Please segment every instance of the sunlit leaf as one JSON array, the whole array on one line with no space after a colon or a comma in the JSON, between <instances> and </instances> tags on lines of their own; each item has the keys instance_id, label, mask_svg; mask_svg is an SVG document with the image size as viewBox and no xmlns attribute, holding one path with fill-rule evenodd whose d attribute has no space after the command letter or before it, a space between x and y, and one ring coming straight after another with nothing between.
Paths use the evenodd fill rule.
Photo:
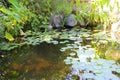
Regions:
<instances>
[{"instance_id":1,"label":"sunlit leaf","mask_svg":"<svg viewBox=\"0 0 120 80\"><path fill-rule=\"evenodd\" d=\"M14 41L14 39L12 35L10 33L6 32L5 33L5 38L9 40L10 41Z\"/></svg>"},{"instance_id":2,"label":"sunlit leaf","mask_svg":"<svg viewBox=\"0 0 120 80\"><path fill-rule=\"evenodd\" d=\"M19 8L20 6L16 0L9 0L9 1L14 7Z\"/></svg>"},{"instance_id":3,"label":"sunlit leaf","mask_svg":"<svg viewBox=\"0 0 120 80\"><path fill-rule=\"evenodd\" d=\"M75 56L77 54L73 53L70 53L70 56Z\"/></svg>"}]
</instances>

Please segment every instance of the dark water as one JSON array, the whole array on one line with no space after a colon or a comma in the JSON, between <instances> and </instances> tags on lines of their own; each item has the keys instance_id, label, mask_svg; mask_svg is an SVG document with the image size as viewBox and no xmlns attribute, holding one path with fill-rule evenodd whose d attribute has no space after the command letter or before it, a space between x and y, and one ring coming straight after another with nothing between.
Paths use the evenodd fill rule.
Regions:
<instances>
[{"instance_id":1,"label":"dark water","mask_svg":"<svg viewBox=\"0 0 120 80\"><path fill-rule=\"evenodd\" d=\"M65 64L63 60L66 58L66 55L61 53L59 49L65 45L58 45L43 43L40 44L40 45L32 47L28 46L25 46L21 48L19 48L7 53L10 55L2 56L1 59L1 63L4 65L0 65L1 70L0 68L1 73L0 78L1 78L0 80L63 80L67 74L69 70L67 69L69 69ZM2 60L2 57L4 57L4 60Z\"/></svg>"}]
</instances>

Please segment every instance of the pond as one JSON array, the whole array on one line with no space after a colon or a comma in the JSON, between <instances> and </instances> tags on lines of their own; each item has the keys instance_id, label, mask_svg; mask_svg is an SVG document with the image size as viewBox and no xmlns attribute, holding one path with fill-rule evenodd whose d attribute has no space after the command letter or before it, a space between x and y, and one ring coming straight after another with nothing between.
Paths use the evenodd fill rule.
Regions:
<instances>
[{"instance_id":1,"label":"pond","mask_svg":"<svg viewBox=\"0 0 120 80\"><path fill-rule=\"evenodd\" d=\"M28 44L17 48L7 52L5 51L0 52L1 56L0 63L0 79L3 80L119 80L118 76L120 75L120 68L119 64L120 56L120 45L116 43L112 43L109 39L109 35L102 33L98 31L96 32L91 32L90 30L86 30L82 29L84 30L74 30L59 32L55 33L53 32L52 36L54 36L52 40L48 40L51 36L51 33L44 39L49 41L45 41L38 43L40 35L43 36L42 34L34 35L33 38L29 37L26 38L27 42L25 43L32 43L37 44L32 46ZM111 77L106 77L106 76L110 76Z\"/></svg>"}]
</instances>

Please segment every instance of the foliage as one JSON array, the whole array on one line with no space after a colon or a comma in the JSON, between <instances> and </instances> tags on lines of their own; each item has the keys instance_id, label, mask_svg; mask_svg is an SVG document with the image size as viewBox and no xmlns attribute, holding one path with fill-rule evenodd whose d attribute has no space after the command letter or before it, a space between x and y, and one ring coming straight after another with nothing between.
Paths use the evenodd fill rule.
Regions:
<instances>
[{"instance_id":1,"label":"foliage","mask_svg":"<svg viewBox=\"0 0 120 80\"><path fill-rule=\"evenodd\" d=\"M41 28L42 27L43 28L44 27L45 29L45 25L49 24L49 18L51 13L55 14L53 15L58 14L63 14L63 16L66 16L70 14L72 10L71 3L67 3L69 2L66 0L30 0L28 1L24 0L20 0L21 2L29 8L31 12L35 13L37 15L35 19L34 18L32 23L31 24L33 25L31 25L35 30L36 28L35 27L37 26Z\"/></svg>"},{"instance_id":2,"label":"foliage","mask_svg":"<svg viewBox=\"0 0 120 80\"><path fill-rule=\"evenodd\" d=\"M0 24L0 38L4 38L4 29Z\"/></svg>"},{"instance_id":3,"label":"foliage","mask_svg":"<svg viewBox=\"0 0 120 80\"><path fill-rule=\"evenodd\" d=\"M117 9L119 12L119 8L118 10L119 6L120 8L118 0L114 1L113 0L113 5L111 5L111 1L109 0L104 0L106 1L100 0L96 0L93 2L89 2L91 1L85 2L80 0L76 0L76 2L72 1L64 0L28 0L30 1L22 0L18 1L14 0L9 0L9 1L11 4L12 5L8 8L3 7L0 9L5 15L0 18L2 28L0 34L2 35L4 35L0 37L6 36L5 33L2 32L7 31L7 33L13 37L14 36L18 36L21 30L24 32L28 30L32 30L36 32L39 31L40 28L46 28L47 24L49 24L49 19L50 13L57 14L62 14L64 18L68 16L68 15L72 13L74 7L75 7L76 13L76 19L78 20L78 24L79 24L82 26L89 26L91 27L99 25L105 29L108 26L113 22L115 21L114 17L115 16L111 17L114 13L113 12ZM13 41L15 39L7 39Z\"/></svg>"},{"instance_id":4,"label":"foliage","mask_svg":"<svg viewBox=\"0 0 120 80\"><path fill-rule=\"evenodd\" d=\"M68 16L72 11L72 4L74 3L70 2L66 1L68 0L57 0L53 2L53 5L50 5L55 8L52 8L52 12L55 13L60 13L64 16ZM54 7L55 6L57 7Z\"/></svg>"},{"instance_id":5,"label":"foliage","mask_svg":"<svg viewBox=\"0 0 120 80\"><path fill-rule=\"evenodd\" d=\"M118 20L119 10L120 5L119 0L104 0L106 1L100 0L96 0L95 3L92 4L92 6L93 6L97 9L95 10L99 10L98 14L99 13L100 20L103 24L103 28L104 30L109 29L110 29L110 25L117 20Z\"/></svg>"},{"instance_id":6,"label":"foliage","mask_svg":"<svg viewBox=\"0 0 120 80\"><path fill-rule=\"evenodd\" d=\"M0 50L7 51L13 50L14 49L20 46L21 44L14 43L2 42L1 42L0 46Z\"/></svg>"},{"instance_id":7,"label":"foliage","mask_svg":"<svg viewBox=\"0 0 120 80\"><path fill-rule=\"evenodd\" d=\"M32 12L37 15L36 18L34 18L31 24L32 28L36 31L36 29L38 32L38 29L35 28L37 27L41 27L41 25L45 25L49 23L48 22L50 14L50 8L51 8L50 4L51 0L30 0L28 1L24 0L19 1L21 2L29 8L31 12Z\"/></svg>"},{"instance_id":8,"label":"foliage","mask_svg":"<svg viewBox=\"0 0 120 80\"><path fill-rule=\"evenodd\" d=\"M67 14L71 13L72 9L71 5L72 7L72 3L70 3L66 0L41 0L43 1L39 0L31 0L27 1L25 0L21 0L24 5L25 5L33 11L31 12L35 12L33 13L46 17L44 16L49 16L51 12L56 13L60 13Z\"/></svg>"},{"instance_id":9,"label":"foliage","mask_svg":"<svg viewBox=\"0 0 120 80\"><path fill-rule=\"evenodd\" d=\"M96 26L100 26L100 28L106 30L106 29L110 29L110 28L109 26L118 19L118 14L120 5L118 0L96 0L92 2L93 1L83 2L85 1L81 2L80 0L76 0L76 9L77 7L76 11L77 19L81 26L89 26L93 27Z\"/></svg>"},{"instance_id":10,"label":"foliage","mask_svg":"<svg viewBox=\"0 0 120 80\"><path fill-rule=\"evenodd\" d=\"M82 34L84 36L88 36L88 34L84 32L84 28L83 31L79 32L79 30L77 31L73 29L72 31L68 31L64 30L61 32L57 32L56 34L56 31L51 31L43 33L41 32L35 32L27 31L25 34L27 35L21 39L22 38L18 38L18 40L16 40L13 42L4 42L6 41L1 42L0 46L0 50L11 50L17 47L25 45L39 45L40 43L45 42L49 43L58 44L58 43L63 44L69 42L67 40L76 40L76 42L79 41L77 42L82 42L83 40L79 37L81 37L80 34ZM57 40L58 38L62 40L66 40L67 41L60 42L62 41L58 42ZM10 39L12 39L10 35L7 33L7 37ZM4 48L3 46L4 44Z\"/></svg>"},{"instance_id":11,"label":"foliage","mask_svg":"<svg viewBox=\"0 0 120 80\"><path fill-rule=\"evenodd\" d=\"M15 0L9 0L9 2L13 5L8 9L4 7L0 8L0 12L1 10L5 15L6 13L6 16L2 16L0 19L2 21L1 26L2 27L6 29L5 31L6 31L5 35L6 39L10 40L11 41L15 40L13 39L8 39L11 38L14 36L18 36L20 34L20 30L24 29L28 26L25 27L26 23L27 25L30 20L31 22L31 20L34 15L25 7L20 3L19 3ZM8 36L9 33L9 36L12 36L10 37L8 37Z\"/></svg>"},{"instance_id":12,"label":"foliage","mask_svg":"<svg viewBox=\"0 0 120 80\"><path fill-rule=\"evenodd\" d=\"M14 39L11 34L10 34L7 32L5 32L5 38L9 40L9 41L13 41Z\"/></svg>"}]
</instances>

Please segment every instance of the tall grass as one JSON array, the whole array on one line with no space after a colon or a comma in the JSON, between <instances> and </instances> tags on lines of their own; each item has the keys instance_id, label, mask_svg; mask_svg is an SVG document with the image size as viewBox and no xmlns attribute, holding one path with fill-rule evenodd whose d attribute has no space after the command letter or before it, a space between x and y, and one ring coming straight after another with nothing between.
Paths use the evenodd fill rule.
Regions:
<instances>
[{"instance_id":1,"label":"tall grass","mask_svg":"<svg viewBox=\"0 0 120 80\"><path fill-rule=\"evenodd\" d=\"M94 24L102 25L101 26L100 28L103 30L109 29L111 24L117 20L118 20L118 16L120 9L119 11L120 5L120 1L118 0L98 0L90 1L90 0L87 2L79 0L76 0L76 8L77 12L76 10L77 20L81 23L83 23L87 25L91 25L91 23L94 27Z\"/></svg>"}]
</instances>

